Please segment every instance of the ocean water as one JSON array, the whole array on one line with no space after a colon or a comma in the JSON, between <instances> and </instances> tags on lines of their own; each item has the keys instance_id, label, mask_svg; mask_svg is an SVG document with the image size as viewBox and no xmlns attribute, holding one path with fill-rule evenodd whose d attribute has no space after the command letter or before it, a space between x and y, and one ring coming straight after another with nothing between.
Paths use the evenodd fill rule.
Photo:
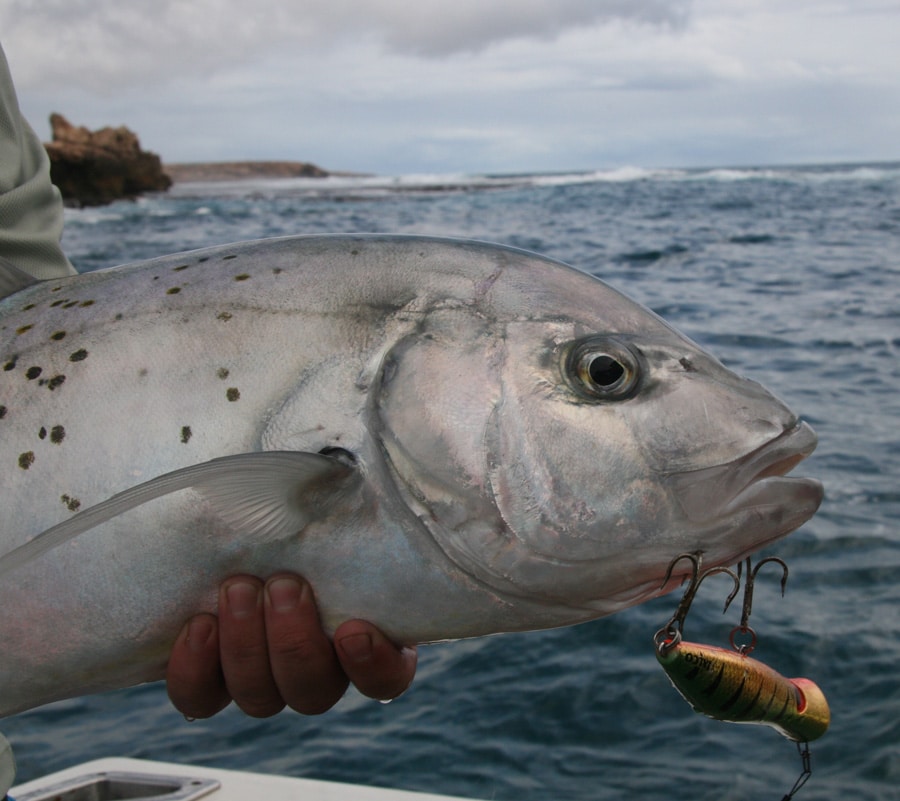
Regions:
<instances>
[{"instance_id":1,"label":"ocean water","mask_svg":"<svg viewBox=\"0 0 900 801\"><path fill-rule=\"evenodd\" d=\"M417 176L177 185L168 195L68 213L64 245L80 271L213 244L284 234L374 231L462 236L491 240L539 251L594 273L657 311L736 370L766 384L814 426L820 447L798 471L822 479L827 497L815 519L765 553L786 559L792 571L784 599L778 594L777 571L760 573L752 621L760 639L755 655L787 676L809 676L822 687L831 702L831 730L811 747L813 775L797 799L900 799L900 265L900 163L796 168L646 171L638 169L553 176ZM16 748L21 781L91 758L120 755L378 785L500 801L633 799L782 799L801 771L794 745L767 727L730 725L697 716L675 692L654 659L652 635L674 612L675 594L599 621L556 631L500 636L422 648L417 679L409 693L385 706L350 693L331 713L311 719L288 712L260 722L231 709L208 721L186 722L168 703L162 684L67 701L4 720L1 728ZM723 584L704 584L688 622L690 638L724 646L739 612L721 615Z\"/></svg>"}]
</instances>

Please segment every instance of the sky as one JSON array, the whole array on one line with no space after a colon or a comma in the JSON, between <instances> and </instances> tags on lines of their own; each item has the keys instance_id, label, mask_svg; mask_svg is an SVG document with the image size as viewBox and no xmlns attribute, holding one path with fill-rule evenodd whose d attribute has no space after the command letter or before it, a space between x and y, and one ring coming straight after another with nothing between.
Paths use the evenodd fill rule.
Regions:
<instances>
[{"instance_id":1,"label":"sky","mask_svg":"<svg viewBox=\"0 0 900 801\"><path fill-rule=\"evenodd\" d=\"M769 165L900 160L900 0L303 0L0 0L0 40L11 66L23 112L44 140L50 137L48 118L53 110L89 128L126 125L167 162L267 159L311 161L325 168L392 175L414 173L496 173L666 167Z\"/></svg>"}]
</instances>

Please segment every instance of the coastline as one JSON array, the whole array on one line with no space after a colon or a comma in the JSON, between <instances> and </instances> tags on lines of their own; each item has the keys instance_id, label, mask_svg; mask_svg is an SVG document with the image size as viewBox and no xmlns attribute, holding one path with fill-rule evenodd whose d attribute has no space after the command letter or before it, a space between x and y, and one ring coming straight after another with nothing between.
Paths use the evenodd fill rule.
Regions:
<instances>
[{"instance_id":1,"label":"coastline","mask_svg":"<svg viewBox=\"0 0 900 801\"><path fill-rule=\"evenodd\" d=\"M228 181L273 178L326 178L332 176L361 175L356 173L329 171L309 162L289 161L227 161L223 162L197 162L165 164L162 170L176 183Z\"/></svg>"}]
</instances>

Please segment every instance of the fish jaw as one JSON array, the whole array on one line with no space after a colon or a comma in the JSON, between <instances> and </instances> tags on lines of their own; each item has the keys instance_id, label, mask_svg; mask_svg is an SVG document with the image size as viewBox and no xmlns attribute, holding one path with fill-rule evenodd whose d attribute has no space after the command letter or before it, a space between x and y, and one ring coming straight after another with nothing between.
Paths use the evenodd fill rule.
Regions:
<instances>
[{"instance_id":1,"label":"fish jaw","mask_svg":"<svg viewBox=\"0 0 900 801\"><path fill-rule=\"evenodd\" d=\"M792 532L813 516L823 500L824 492L822 484L813 478L788 476L792 469L813 452L818 439L810 425L795 419L781 433L753 451L726 464L678 474L669 478L672 488L682 507L689 525L702 533L704 558L709 565L731 565Z\"/></svg>"}]
</instances>

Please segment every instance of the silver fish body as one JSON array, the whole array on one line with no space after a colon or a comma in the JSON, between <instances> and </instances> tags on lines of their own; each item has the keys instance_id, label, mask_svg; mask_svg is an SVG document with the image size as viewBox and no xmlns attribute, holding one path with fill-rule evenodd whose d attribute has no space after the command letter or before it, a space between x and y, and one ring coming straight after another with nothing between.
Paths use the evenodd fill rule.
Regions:
<instances>
[{"instance_id":1,"label":"silver fish body","mask_svg":"<svg viewBox=\"0 0 900 801\"><path fill-rule=\"evenodd\" d=\"M707 564L730 564L795 529L814 513L823 496L819 482L784 475L816 447L813 431L758 384L737 376L649 311L591 276L534 254L484 243L416 237L319 235L228 245L24 287L0 301L0 455L3 514L0 523L0 715L67 697L161 678L173 639L189 615L215 608L217 586L227 575L295 570L311 580L327 630L352 617L370 619L401 644L567 625L602 616L655 596L673 554L702 549Z\"/></svg>"}]
</instances>

